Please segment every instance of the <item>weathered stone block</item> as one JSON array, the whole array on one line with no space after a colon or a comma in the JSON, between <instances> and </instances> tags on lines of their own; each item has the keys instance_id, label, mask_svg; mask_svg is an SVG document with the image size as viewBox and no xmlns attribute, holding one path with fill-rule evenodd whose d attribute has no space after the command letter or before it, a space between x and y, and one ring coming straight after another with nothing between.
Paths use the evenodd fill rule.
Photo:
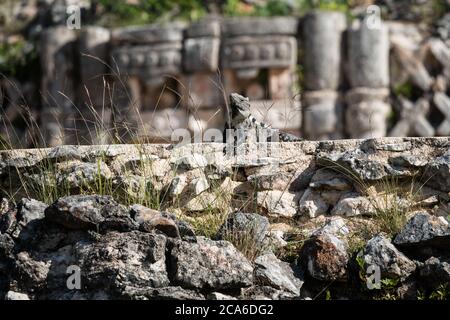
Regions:
<instances>
[{"instance_id":1,"label":"weathered stone block","mask_svg":"<svg viewBox=\"0 0 450 320\"><path fill-rule=\"evenodd\" d=\"M220 37L220 24L216 21L202 21L190 25L186 32L187 37L184 42L184 66L186 71L191 72L197 72L201 71L216 72L219 66Z\"/></svg>"},{"instance_id":2,"label":"weathered stone block","mask_svg":"<svg viewBox=\"0 0 450 320\"><path fill-rule=\"evenodd\" d=\"M181 22L169 23L171 24L161 25L158 24L142 26L133 26L116 29L112 31L111 38L113 45L127 44L131 43L131 44L163 42L177 42L183 40L183 32L186 27L186 24Z\"/></svg>"},{"instance_id":3,"label":"weathered stone block","mask_svg":"<svg viewBox=\"0 0 450 320\"><path fill-rule=\"evenodd\" d=\"M229 18L224 21L223 26L223 32L227 37L231 37L243 35L252 35L283 34L295 35L297 33L298 25L298 19L291 17L275 17L271 18L255 17L247 17L245 18L240 17L236 18Z\"/></svg>"}]
</instances>

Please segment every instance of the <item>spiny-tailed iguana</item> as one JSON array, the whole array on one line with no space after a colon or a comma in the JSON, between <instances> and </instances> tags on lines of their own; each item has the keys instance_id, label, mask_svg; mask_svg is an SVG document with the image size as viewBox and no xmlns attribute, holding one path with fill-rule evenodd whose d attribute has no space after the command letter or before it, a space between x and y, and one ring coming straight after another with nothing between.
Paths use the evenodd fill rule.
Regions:
<instances>
[{"instance_id":1,"label":"spiny-tailed iguana","mask_svg":"<svg viewBox=\"0 0 450 320\"><path fill-rule=\"evenodd\" d=\"M234 133L238 130L242 130L246 131L251 130L255 130L256 132L265 130L268 132L272 131L273 132L267 136L267 141L275 140L272 135L273 133L278 134L278 141L283 142L291 142L302 141L303 139L294 135L287 133L281 132L277 130L272 129L271 126L267 124L260 122L254 117L252 115L250 109L250 103L248 97L244 97L236 93L230 93L230 103L231 119L231 123L227 123L225 127L225 132L224 137L227 142L227 134L226 130L231 129Z\"/></svg>"}]
</instances>

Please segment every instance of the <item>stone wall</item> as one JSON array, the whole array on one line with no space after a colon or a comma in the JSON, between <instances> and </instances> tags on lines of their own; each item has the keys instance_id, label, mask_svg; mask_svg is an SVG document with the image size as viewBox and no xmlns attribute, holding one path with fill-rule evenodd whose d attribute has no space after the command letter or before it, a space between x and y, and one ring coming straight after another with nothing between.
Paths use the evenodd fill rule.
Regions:
<instances>
[{"instance_id":1,"label":"stone wall","mask_svg":"<svg viewBox=\"0 0 450 320\"><path fill-rule=\"evenodd\" d=\"M385 138L381 139L283 143L261 143L241 149L243 154L228 156L222 143L174 145L155 144L143 145L67 146L46 149L13 150L1 152L1 170L3 197L41 197L45 195L32 193L43 190L26 188L26 182L41 184L40 178L49 186L53 184L64 192L73 193L92 192L100 179L105 186L110 184L113 192L123 199L145 199L149 188L160 194L160 201L163 208L177 208L189 212L201 212L213 208L222 208L224 201L216 193L232 195L227 204L231 211L243 206L275 218L314 217L321 215L338 214L339 203L362 192L360 183L368 187L387 180L395 179L399 182L414 181L417 186L423 185L427 195L438 195L448 202L449 181L448 162L449 138Z\"/></svg>"},{"instance_id":2,"label":"stone wall","mask_svg":"<svg viewBox=\"0 0 450 320\"><path fill-rule=\"evenodd\" d=\"M272 143L246 147L248 152L233 156L226 155L222 143L175 145L159 144L137 145L63 146L46 149L0 151L0 170L2 197L0 216L0 296L9 299L293 299L320 297L326 284L333 298L380 298L387 294L405 299L417 299L419 290L426 298L450 280L448 269L450 229L450 138L382 138L364 140L308 141L296 143ZM383 287L374 290L360 289L367 284L361 277L368 267L378 268L380 279L392 281L388 291ZM77 270L81 273L81 284L79 288L66 277Z\"/></svg>"},{"instance_id":3,"label":"stone wall","mask_svg":"<svg viewBox=\"0 0 450 320\"><path fill-rule=\"evenodd\" d=\"M110 30L93 26L85 26L78 32L59 26L49 28L42 32L40 54L43 74L41 83L42 109L28 115L30 122L37 122L38 134L20 128L22 114L16 111L22 102L20 95L13 93L21 88L2 81L5 115L2 132L15 142L30 145L23 136L35 134L35 139L48 146L77 143L86 144L120 140L124 142L141 137L153 142L169 142L174 129L184 129L199 142L205 130L213 128L222 130L228 116L225 98L232 91L250 97L254 114L258 119L271 123L273 127L298 134L312 140L348 138L370 138L386 136L444 136L449 134L449 71L450 52L448 38L443 33L433 34L409 22L385 21L373 26L364 15L351 23L339 12L313 11L303 17L243 18L207 18L192 24L178 22L166 24L119 28Z\"/></svg>"}]
</instances>

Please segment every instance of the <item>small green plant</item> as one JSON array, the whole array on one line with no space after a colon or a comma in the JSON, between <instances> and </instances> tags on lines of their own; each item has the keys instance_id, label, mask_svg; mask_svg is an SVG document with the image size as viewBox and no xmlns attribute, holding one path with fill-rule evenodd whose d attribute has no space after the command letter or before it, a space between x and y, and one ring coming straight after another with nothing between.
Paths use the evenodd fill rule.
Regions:
<instances>
[{"instance_id":1,"label":"small green plant","mask_svg":"<svg viewBox=\"0 0 450 320\"><path fill-rule=\"evenodd\" d=\"M367 286L367 280L366 267L367 267L362 254L358 254L355 258L355 261L358 268L358 276L361 283L360 290L371 297L376 300L397 300L398 298L396 291L397 288L400 283L400 279L394 278L385 278L381 279L379 284L374 284L374 288L370 290Z\"/></svg>"},{"instance_id":2,"label":"small green plant","mask_svg":"<svg viewBox=\"0 0 450 320\"><path fill-rule=\"evenodd\" d=\"M408 214L412 209L417 201L418 196L425 183L416 183L417 179L414 175L410 180L402 180L396 176L383 178L377 181L368 183L357 174L345 166L337 162L325 160L327 168L340 173L345 177L353 182L364 196L370 201L370 206L368 214L374 219L376 223L368 235L372 236L377 233L383 232L390 236L394 236L407 223Z\"/></svg>"},{"instance_id":3,"label":"small green plant","mask_svg":"<svg viewBox=\"0 0 450 320\"><path fill-rule=\"evenodd\" d=\"M275 253L280 260L285 261L291 263L295 263L297 260L300 250L303 245L305 240L289 240L285 246L276 249Z\"/></svg>"},{"instance_id":4,"label":"small green plant","mask_svg":"<svg viewBox=\"0 0 450 320\"><path fill-rule=\"evenodd\" d=\"M426 290L418 290L417 293L417 299L420 300L450 300L450 284L446 283L442 284L440 284L437 288L428 293L427 292Z\"/></svg>"},{"instance_id":5,"label":"small green plant","mask_svg":"<svg viewBox=\"0 0 450 320\"><path fill-rule=\"evenodd\" d=\"M414 193L404 193L402 189L399 185L397 179L390 180L386 179L381 182L384 193L376 196L378 198L370 198L375 211L374 216L377 221L380 231L392 236L399 232L406 223L407 221L407 214L410 205L413 201ZM406 204L400 200L400 196L406 196Z\"/></svg>"},{"instance_id":6,"label":"small green plant","mask_svg":"<svg viewBox=\"0 0 450 320\"><path fill-rule=\"evenodd\" d=\"M412 99L414 90L413 85L409 82L408 81L395 87L394 90L395 95L400 96L402 96L408 99Z\"/></svg>"},{"instance_id":7,"label":"small green plant","mask_svg":"<svg viewBox=\"0 0 450 320\"><path fill-rule=\"evenodd\" d=\"M297 0L298 6L302 12L313 9L326 10L346 12L348 12L351 5L351 1L337 0Z\"/></svg>"},{"instance_id":8,"label":"small green plant","mask_svg":"<svg viewBox=\"0 0 450 320\"><path fill-rule=\"evenodd\" d=\"M17 41L11 42L0 42L0 75L8 77L22 78L29 77L30 66L37 63L37 53L32 44L22 39L18 39Z\"/></svg>"},{"instance_id":9,"label":"small green plant","mask_svg":"<svg viewBox=\"0 0 450 320\"><path fill-rule=\"evenodd\" d=\"M399 298L398 294L396 291L398 287L400 284L400 280L395 278L385 278L380 280L380 290L374 295L374 299L377 300L398 300Z\"/></svg>"},{"instance_id":10,"label":"small green plant","mask_svg":"<svg viewBox=\"0 0 450 320\"><path fill-rule=\"evenodd\" d=\"M208 179L209 187L207 191L208 196L198 198L199 203L204 207L200 215L196 215L192 216L189 212L183 212L180 217L190 223L194 228L196 234L210 238L214 238L222 225L224 224L230 212L230 205L232 201L233 195L229 189L229 185L227 183L220 180ZM184 199L177 197L174 202L174 207L178 208L182 208Z\"/></svg>"},{"instance_id":11,"label":"small green plant","mask_svg":"<svg viewBox=\"0 0 450 320\"><path fill-rule=\"evenodd\" d=\"M208 208L207 213L203 213L202 215L197 217L193 217L188 215L180 215L179 218L186 221L190 223L194 229L197 235L202 236L209 238L214 238L220 228L226 220L227 215L224 215L222 211L216 210L211 209L213 208Z\"/></svg>"},{"instance_id":12,"label":"small green plant","mask_svg":"<svg viewBox=\"0 0 450 320\"><path fill-rule=\"evenodd\" d=\"M366 282L366 268L364 259L362 255L363 254L359 254L357 255L356 256L355 261L358 267L358 274L359 278L362 282L364 285Z\"/></svg>"},{"instance_id":13,"label":"small green plant","mask_svg":"<svg viewBox=\"0 0 450 320\"><path fill-rule=\"evenodd\" d=\"M430 295L430 299L435 300L449 300L450 298L450 285L449 283L445 283L438 286Z\"/></svg>"},{"instance_id":14,"label":"small green plant","mask_svg":"<svg viewBox=\"0 0 450 320\"><path fill-rule=\"evenodd\" d=\"M252 228L245 231L233 232L226 232L223 239L230 242L242 253L251 261L253 261L260 255L270 249L271 245L264 238L262 241L258 241L255 239L261 239L261 236L255 233Z\"/></svg>"},{"instance_id":15,"label":"small green plant","mask_svg":"<svg viewBox=\"0 0 450 320\"><path fill-rule=\"evenodd\" d=\"M286 245L282 246L276 248L274 252L277 257L281 260L291 263L296 263L299 255L300 250L304 243L309 237L307 232L298 228L291 229L284 234L283 238L286 242Z\"/></svg>"},{"instance_id":16,"label":"small green plant","mask_svg":"<svg viewBox=\"0 0 450 320\"><path fill-rule=\"evenodd\" d=\"M256 4L252 5L244 2L240 0L227 0L223 6L223 13L228 16L261 16L263 17L288 15L292 14L292 7L286 1L280 0L272 0L266 1L260 4Z\"/></svg>"},{"instance_id":17,"label":"small green plant","mask_svg":"<svg viewBox=\"0 0 450 320\"><path fill-rule=\"evenodd\" d=\"M399 282L399 279L387 278L383 278L385 279L381 279L381 285L382 289L386 289L389 290L394 288L398 286Z\"/></svg>"}]
</instances>

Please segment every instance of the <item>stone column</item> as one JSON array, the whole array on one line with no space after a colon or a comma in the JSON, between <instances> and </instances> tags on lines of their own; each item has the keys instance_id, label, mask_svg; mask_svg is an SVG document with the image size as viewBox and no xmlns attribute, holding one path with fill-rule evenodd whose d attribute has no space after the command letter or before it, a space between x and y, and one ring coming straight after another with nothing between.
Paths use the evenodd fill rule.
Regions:
<instances>
[{"instance_id":1,"label":"stone column","mask_svg":"<svg viewBox=\"0 0 450 320\"><path fill-rule=\"evenodd\" d=\"M212 129L217 129L216 136L218 132L222 132L225 122L225 116L223 108L224 104L224 96L220 89L219 57L220 49L220 25L219 21L208 18L192 24L187 29L185 34L184 45L183 63L185 73L182 77L183 87L182 96L184 105L189 111L188 127L194 137L194 141L201 141L206 142L210 133L213 133ZM212 130L207 134L204 132L208 129Z\"/></svg>"},{"instance_id":2,"label":"stone column","mask_svg":"<svg viewBox=\"0 0 450 320\"><path fill-rule=\"evenodd\" d=\"M44 143L48 146L53 146L66 143L70 140L69 133L71 127L73 129L75 96L74 69L74 46L76 39L76 35L74 31L69 29L65 26L50 27L41 33L40 45L42 76L42 100L43 109L41 115L41 127Z\"/></svg>"},{"instance_id":3,"label":"stone column","mask_svg":"<svg viewBox=\"0 0 450 320\"><path fill-rule=\"evenodd\" d=\"M356 138L365 138L382 137L386 135L387 129L387 123L386 119L391 109L388 103L389 93L389 88L373 88L362 87L358 88L355 88L349 91L346 96L347 107L345 117L347 131L350 136Z\"/></svg>"},{"instance_id":4,"label":"stone column","mask_svg":"<svg viewBox=\"0 0 450 320\"><path fill-rule=\"evenodd\" d=\"M302 97L303 103L307 108L303 109L303 129L309 139L321 140L334 139L340 139L342 130L341 125L342 114L341 107L342 105L339 100L339 92L332 90L319 90L317 91L306 91Z\"/></svg>"},{"instance_id":5,"label":"stone column","mask_svg":"<svg viewBox=\"0 0 450 320\"><path fill-rule=\"evenodd\" d=\"M306 91L302 98L303 120L303 133L307 139L327 139L331 138L336 139L341 137L342 130L340 128L342 123L339 100L338 90L341 84L342 74L341 69L342 63L342 37L346 27L346 18L343 13L322 11L312 11L305 16L302 25L303 45L304 87Z\"/></svg>"},{"instance_id":6,"label":"stone column","mask_svg":"<svg viewBox=\"0 0 450 320\"><path fill-rule=\"evenodd\" d=\"M110 96L112 88L109 85L107 73L111 71L107 69L110 35L109 30L101 27L90 26L83 29L80 34L78 43L80 68L80 85L78 88L78 99L77 132L78 135L77 140L80 144L105 144L109 142L108 138L111 120Z\"/></svg>"},{"instance_id":7,"label":"stone column","mask_svg":"<svg viewBox=\"0 0 450 320\"><path fill-rule=\"evenodd\" d=\"M372 138L385 136L387 133L387 117L390 111L390 107L387 102L389 95L389 41L388 30L386 26L381 24L376 28L369 28L368 24L363 22L357 21L348 32L348 77L351 89L346 95L346 99L348 106L346 113L346 125L347 133L353 138Z\"/></svg>"}]
</instances>

